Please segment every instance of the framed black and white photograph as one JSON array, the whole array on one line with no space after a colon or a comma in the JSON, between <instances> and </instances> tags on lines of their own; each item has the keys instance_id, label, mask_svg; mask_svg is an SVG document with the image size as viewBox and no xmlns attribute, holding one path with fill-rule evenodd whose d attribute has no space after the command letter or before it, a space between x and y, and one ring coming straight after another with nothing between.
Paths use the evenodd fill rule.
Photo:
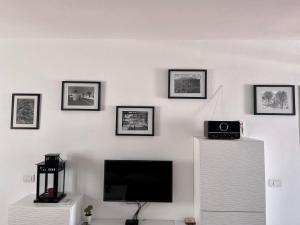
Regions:
<instances>
[{"instance_id":1,"label":"framed black and white photograph","mask_svg":"<svg viewBox=\"0 0 300 225\"><path fill-rule=\"evenodd\" d=\"M61 110L85 110L100 111L100 101L101 87L101 83L99 82L81 81L63 81L62 84L62 93L61 106Z\"/></svg>"},{"instance_id":2,"label":"framed black and white photograph","mask_svg":"<svg viewBox=\"0 0 300 225\"><path fill-rule=\"evenodd\" d=\"M117 106L116 109L116 135L126 135L147 136L154 136L154 107L150 106Z\"/></svg>"},{"instance_id":3,"label":"framed black and white photograph","mask_svg":"<svg viewBox=\"0 0 300 225\"><path fill-rule=\"evenodd\" d=\"M14 93L16 94L12 94L12 100L11 121L11 129L39 129L39 124L40 102L40 94L28 94Z\"/></svg>"},{"instance_id":4,"label":"framed black and white photograph","mask_svg":"<svg viewBox=\"0 0 300 225\"><path fill-rule=\"evenodd\" d=\"M295 115L295 87L291 85L254 85L254 114L257 115Z\"/></svg>"},{"instance_id":5,"label":"framed black and white photograph","mask_svg":"<svg viewBox=\"0 0 300 225\"><path fill-rule=\"evenodd\" d=\"M169 70L168 89L168 98L177 98L200 99L206 99L207 97L207 70L202 69L200 70L187 70L175 69L171 69Z\"/></svg>"}]
</instances>

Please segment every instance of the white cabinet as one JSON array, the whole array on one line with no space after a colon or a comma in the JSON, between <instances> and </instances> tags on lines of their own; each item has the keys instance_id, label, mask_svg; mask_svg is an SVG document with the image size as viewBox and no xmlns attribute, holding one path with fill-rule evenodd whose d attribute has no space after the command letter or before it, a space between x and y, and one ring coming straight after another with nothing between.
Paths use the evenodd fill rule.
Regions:
<instances>
[{"instance_id":1,"label":"white cabinet","mask_svg":"<svg viewBox=\"0 0 300 225\"><path fill-rule=\"evenodd\" d=\"M202 212L201 215L201 225L265 225L265 213L261 212L262 213L238 212L216 212L210 211L212 212Z\"/></svg>"},{"instance_id":2,"label":"white cabinet","mask_svg":"<svg viewBox=\"0 0 300 225\"><path fill-rule=\"evenodd\" d=\"M57 203L33 203L34 197L36 196L32 194L27 196L19 201L9 206L8 219L8 225L78 225L80 224L82 196L66 196L61 202Z\"/></svg>"},{"instance_id":3,"label":"white cabinet","mask_svg":"<svg viewBox=\"0 0 300 225\"><path fill-rule=\"evenodd\" d=\"M228 140L216 140L194 137L194 189L195 195L194 203L196 220L202 225L216 225L220 224L225 225L265 225L265 179L264 156L264 145L263 141L252 139Z\"/></svg>"}]
</instances>

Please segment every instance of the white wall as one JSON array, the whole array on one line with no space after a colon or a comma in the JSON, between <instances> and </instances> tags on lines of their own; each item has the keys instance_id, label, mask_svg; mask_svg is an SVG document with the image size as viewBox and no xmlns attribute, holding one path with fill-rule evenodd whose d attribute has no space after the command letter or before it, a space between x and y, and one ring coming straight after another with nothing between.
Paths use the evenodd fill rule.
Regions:
<instances>
[{"instance_id":1,"label":"white wall","mask_svg":"<svg viewBox=\"0 0 300 225\"><path fill-rule=\"evenodd\" d=\"M300 220L299 207L300 197L299 193L300 187L299 120L298 116L252 116L252 84L289 84L300 85L300 42L294 41L145 41L64 40L48 39L42 40L0 40L0 138L1 142L0 185L0 224L6 224L8 204L35 190L35 184L23 184L22 175L35 173L35 163L43 160L43 154L51 152L62 152L64 158L69 159L68 180L68 190L83 193L97 201L97 217L116 217L128 218L132 213L134 208L125 204L102 202L103 166L103 159L165 159L174 160L174 204L151 204L141 213L144 218L175 218L180 219L185 216L191 216L193 212L193 167L192 163L193 135L203 135L203 120L212 119L239 119L244 121L246 135L265 140L266 156L266 178L280 178L283 182L282 188L274 189L267 188L267 225L296 225ZM116 105L152 105L156 106L156 137L118 137L114 135ZM208 68L208 100L172 100L167 98L167 72L168 68ZM60 111L61 87L61 80L92 80L101 81L103 85L102 98L102 111L96 112ZM17 92L42 93L41 126L40 130L10 130L11 94Z\"/></svg>"}]
</instances>

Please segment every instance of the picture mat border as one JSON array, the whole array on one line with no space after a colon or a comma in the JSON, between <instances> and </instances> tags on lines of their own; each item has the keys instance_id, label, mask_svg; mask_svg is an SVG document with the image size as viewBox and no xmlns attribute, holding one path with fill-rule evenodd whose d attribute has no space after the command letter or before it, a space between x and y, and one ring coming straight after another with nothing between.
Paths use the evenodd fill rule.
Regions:
<instances>
[{"instance_id":1,"label":"picture mat border","mask_svg":"<svg viewBox=\"0 0 300 225\"><path fill-rule=\"evenodd\" d=\"M168 98L173 99L171 98L178 99L207 99L207 69L169 69L168 72ZM204 72L203 77L204 75L205 80L204 87L205 87L204 96L199 96L195 97L189 96L172 96L171 93L171 78L172 72Z\"/></svg>"},{"instance_id":2,"label":"picture mat border","mask_svg":"<svg viewBox=\"0 0 300 225\"><path fill-rule=\"evenodd\" d=\"M41 94L35 93L13 93L12 96L11 116L11 121L10 128L13 129L39 129L40 127L40 110ZM34 119L35 123L32 126L28 124L24 124L24 126L16 126L16 124L14 120L16 119L16 114L17 110L15 110L15 108L17 103L18 102L14 99L19 96L28 96L35 97L36 99L34 113Z\"/></svg>"},{"instance_id":3,"label":"picture mat border","mask_svg":"<svg viewBox=\"0 0 300 225\"><path fill-rule=\"evenodd\" d=\"M295 97L295 86L293 85L253 85L254 107L254 115L280 115L284 116L284 115L288 116L292 116L296 115ZM292 112L290 113L265 113L257 112L257 88L259 88L260 87L286 87L291 88L292 100L293 107L292 108Z\"/></svg>"},{"instance_id":4,"label":"picture mat border","mask_svg":"<svg viewBox=\"0 0 300 225\"><path fill-rule=\"evenodd\" d=\"M61 110L72 111L101 111L100 102L101 104L101 82L97 81L62 81L61 103ZM71 83L77 84L81 84L79 83L86 84L93 84L97 86L98 86L98 94L96 95L98 99L95 99L96 105L92 107L90 106L66 106L69 108L66 108L65 103L66 103L68 99L68 95L64 96L66 90L65 89L65 84L73 84ZM66 94L68 94L67 92Z\"/></svg>"},{"instance_id":5,"label":"picture mat border","mask_svg":"<svg viewBox=\"0 0 300 225\"><path fill-rule=\"evenodd\" d=\"M120 136L154 136L154 121L155 107L153 106L116 106L116 120L115 135ZM123 112L119 109L128 109L132 110L136 109L147 109L151 111L152 113L152 118L151 116L152 122L150 120L150 122L147 124L152 126L150 127L153 128L148 130L150 131L146 133L140 133L142 131L138 131L139 133L120 133L118 128L122 126L119 126L120 121L122 121L122 117L120 112ZM139 110L135 110L137 111Z\"/></svg>"}]
</instances>

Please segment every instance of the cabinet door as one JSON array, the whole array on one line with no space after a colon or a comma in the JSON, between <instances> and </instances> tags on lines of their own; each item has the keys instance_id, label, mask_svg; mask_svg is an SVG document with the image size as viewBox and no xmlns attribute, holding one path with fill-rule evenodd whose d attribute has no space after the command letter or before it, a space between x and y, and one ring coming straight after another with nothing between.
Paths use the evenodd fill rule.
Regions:
<instances>
[{"instance_id":1,"label":"cabinet door","mask_svg":"<svg viewBox=\"0 0 300 225\"><path fill-rule=\"evenodd\" d=\"M200 224L203 225L265 225L266 221L265 220L265 214L263 213L249 213L219 212L202 212L201 215Z\"/></svg>"},{"instance_id":2,"label":"cabinet door","mask_svg":"<svg viewBox=\"0 0 300 225\"><path fill-rule=\"evenodd\" d=\"M244 211L261 212L265 211L265 190L264 147L262 141L247 141L237 140L233 141L219 140L202 140L199 145L200 151L200 205L202 210L215 211Z\"/></svg>"},{"instance_id":3,"label":"cabinet door","mask_svg":"<svg viewBox=\"0 0 300 225\"><path fill-rule=\"evenodd\" d=\"M62 207L61 208L57 207L58 208L43 206L39 206L41 207L9 207L8 225L53 225L57 224L62 225L70 225L70 210Z\"/></svg>"}]
</instances>

